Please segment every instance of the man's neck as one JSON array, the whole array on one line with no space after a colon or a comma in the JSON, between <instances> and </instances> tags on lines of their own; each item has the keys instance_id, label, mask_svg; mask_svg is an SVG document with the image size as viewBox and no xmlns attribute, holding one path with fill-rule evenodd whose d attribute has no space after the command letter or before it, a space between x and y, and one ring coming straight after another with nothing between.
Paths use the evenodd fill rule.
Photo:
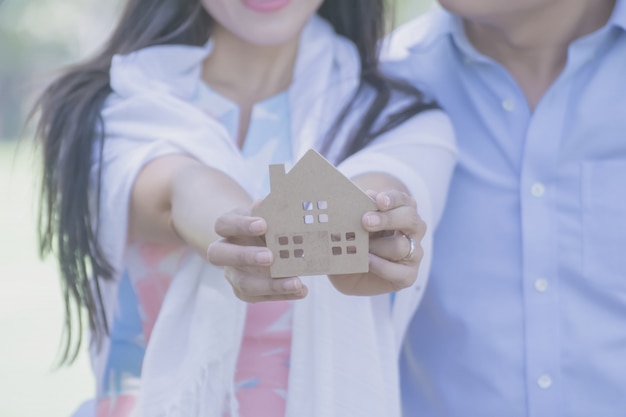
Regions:
<instances>
[{"instance_id":1,"label":"man's neck","mask_svg":"<svg viewBox=\"0 0 626 417\"><path fill-rule=\"evenodd\" d=\"M608 21L616 0L559 0L547 3L543 6L509 16L498 16L479 21L465 20L465 28L468 38L479 51L501 63L516 80L523 91L531 109L535 108L541 98L562 71L567 61L568 46L575 40L599 29Z\"/></svg>"}]
</instances>

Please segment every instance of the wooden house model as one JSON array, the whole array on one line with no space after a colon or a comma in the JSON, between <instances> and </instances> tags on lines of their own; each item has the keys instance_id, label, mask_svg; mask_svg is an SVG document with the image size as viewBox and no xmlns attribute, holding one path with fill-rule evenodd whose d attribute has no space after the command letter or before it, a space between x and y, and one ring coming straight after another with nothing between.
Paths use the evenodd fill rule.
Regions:
<instances>
[{"instance_id":1,"label":"wooden house model","mask_svg":"<svg viewBox=\"0 0 626 417\"><path fill-rule=\"evenodd\" d=\"M369 233L362 228L361 220L364 212L377 210L375 202L351 181L342 174L330 163L314 150L309 150L287 174L284 165L270 165L270 193L254 212L255 216L263 217L267 223L266 244L275 257L271 269L271 276L275 278L300 275L359 273L368 272Z\"/></svg>"}]
</instances>

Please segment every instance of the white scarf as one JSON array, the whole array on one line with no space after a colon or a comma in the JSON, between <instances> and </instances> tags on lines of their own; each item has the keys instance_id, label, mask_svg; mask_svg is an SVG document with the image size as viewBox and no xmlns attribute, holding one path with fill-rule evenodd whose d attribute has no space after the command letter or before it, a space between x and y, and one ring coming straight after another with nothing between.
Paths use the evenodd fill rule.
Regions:
<instances>
[{"instance_id":1,"label":"white scarf","mask_svg":"<svg viewBox=\"0 0 626 417\"><path fill-rule=\"evenodd\" d=\"M158 46L114 58L111 70L111 85L114 93L103 110L107 138L103 153L103 185L99 237L109 259L118 271L122 271L128 218L127 210L130 192L135 176L146 163L158 156L173 153L185 153L227 173L252 194L242 157L223 127L186 101L200 82L201 61L210 53L210 47ZM398 335L392 329L389 297L349 297L338 293L325 277L303 277L309 289L309 297L294 304L293 333L286 417L395 417L400 415L397 364ZM233 417L238 416L233 386L234 373L244 324L245 304L235 297L221 270L212 266L195 254L189 254L170 286L151 336L143 363L139 415L148 417L175 416L222 417L225 410ZM289 90L292 118L295 161L308 149L316 146L323 135L319 127L329 125L358 86L360 67L358 53L351 43L335 34L330 25L317 16L303 30L292 85ZM114 301L117 285L110 283L104 286L104 298ZM113 312L107 311L108 322L112 324Z\"/></svg>"}]
</instances>

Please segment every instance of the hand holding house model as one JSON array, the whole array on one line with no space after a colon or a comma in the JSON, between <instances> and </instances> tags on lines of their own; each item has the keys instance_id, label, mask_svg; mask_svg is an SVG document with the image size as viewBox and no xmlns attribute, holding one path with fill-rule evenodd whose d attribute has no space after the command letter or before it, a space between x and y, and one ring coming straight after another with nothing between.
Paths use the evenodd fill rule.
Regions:
<instances>
[{"instance_id":1,"label":"hand holding house model","mask_svg":"<svg viewBox=\"0 0 626 417\"><path fill-rule=\"evenodd\" d=\"M253 215L263 217L267 223L266 244L275 257L270 269L271 276L275 278L292 276L363 273L368 271L369 233L362 227L361 220L364 213L377 210L376 203L357 186L342 174L329 162L314 150L309 150L287 174L283 165L270 165L270 182L271 192L254 211Z\"/></svg>"}]
</instances>

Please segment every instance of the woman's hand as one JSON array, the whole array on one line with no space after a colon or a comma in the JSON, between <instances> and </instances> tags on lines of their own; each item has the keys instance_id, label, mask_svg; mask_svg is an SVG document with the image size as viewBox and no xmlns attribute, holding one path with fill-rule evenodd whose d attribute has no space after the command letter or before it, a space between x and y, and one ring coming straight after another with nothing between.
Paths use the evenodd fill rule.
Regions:
<instances>
[{"instance_id":1,"label":"woman's hand","mask_svg":"<svg viewBox=\"0 0 626 417\"><path fill-rule=\"evenodd\" d=\"M379 211L366 213L362 220L363 227L370 232L370 255L369 272L360 274L345 274L328 276L333 284L340 292L350 295L373 295L392 292L411 286L416 280L423 253L420 242L426 232L426 226L418 214L415 200L404 192L394 190L383 192L368 191L369 195L375 200Z\"/></svg>"},{"instance_id":2,"label":"woman's hand","mask_svg":"<svg viewBox=\"0 0 626 417\"><path fill-rule=\"evenodd\" d=\"M420 243L425 233L426 225L418 215L415 200L403 192L394 190L378 193L371 191L367 193L377 202L378 211L365 213L362 220L364 228L370 232L370 268L369 273L332 275L328 276L334 286L341 292L348 295L374 295L392 292L411 286L416 280L423 252ZM212 264L224 267L225 274L237 297L247 302L302 299L308 294L308 290L299 277L271 278L269 268L273 260L272 252L265 246L263 238L268 226L263 218L251 216L251 209L239 209L220 216L215 224L215 232L223 238L210 245L208 252L208 259Z\"/></svg>"},{"instance_id":3,"label":"woman's hand","mask_svg":"<svg viewBox=\"0 0 626 417\"><path fill-rule=\"evenodd\" d=\"M225 275L232 287L237 297L246 302L301 299L307 295L308 290L299 277L277 278L271 278L269 267L273 260L272 253L265 245L263 237L267 230L267 225L264 219L251 216L251 209L238 209L221 216L216 220L215 232L223 238L208 246L208 259L212 264L224 267Z\"/></svg>"}]
</instances>

